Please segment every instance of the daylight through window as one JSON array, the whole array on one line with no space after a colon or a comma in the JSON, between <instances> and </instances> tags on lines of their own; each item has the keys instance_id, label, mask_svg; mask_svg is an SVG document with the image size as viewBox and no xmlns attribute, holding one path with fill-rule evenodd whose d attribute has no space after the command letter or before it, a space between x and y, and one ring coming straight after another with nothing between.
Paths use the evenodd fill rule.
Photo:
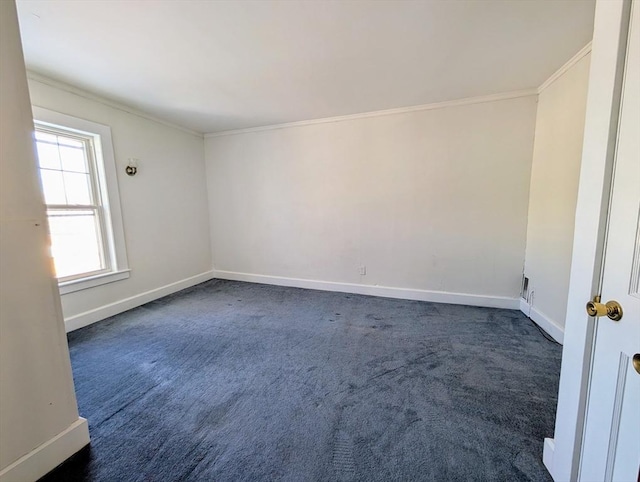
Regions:
<instances>
[{"instance_id":1,"label":"daylight through window","mask_svg":"<svg viewBox=\"0 0 640 482\"><path fill-rule=\"evenodd\" d=\"M99 190L99 180L96 167L96 154L93 137L40 126L36 127L36 142L39 160L40 174L49 222L53 257L55 262L56 275L59 280L66 280L98 274L106 271L109 267L105 236L105 225Z\"/></svg>"},{"instance_id":2,"label":"daylight through window","mask_svg":"<svg viewBox=\"0 0 640 482\"><path fill-rule=\"evenodd\" d=\"M33 106L35 129L34 138L38 156L38 168L47 215L51 242L51 253L54 259L55 270L61 295L128 278L130 274L128 267L115 161L110 127L91 121Z\"/></svg>"}]
</instances>

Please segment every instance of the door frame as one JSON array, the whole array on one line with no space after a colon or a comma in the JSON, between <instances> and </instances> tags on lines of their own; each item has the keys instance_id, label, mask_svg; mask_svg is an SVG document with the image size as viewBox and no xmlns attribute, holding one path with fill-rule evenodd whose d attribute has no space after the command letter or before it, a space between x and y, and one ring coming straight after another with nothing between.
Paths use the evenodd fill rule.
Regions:
<instances>
[{"instance_id":1,"label":"door frame","mask_svg":"<svg viewBox=\"0 0 640 482\"><path fill-rule=\"evenodd\" d=\"M562 361L554 438L544 440L543 461L555 481L574 481L578 480L590 374L591 358L594 339L595 321L585 313L585 304L600 292L602 264L614 161L629 21L632 0L596 0L594 28L582 157L575 220L574 238Z\"/></svg>"}]
</instances>

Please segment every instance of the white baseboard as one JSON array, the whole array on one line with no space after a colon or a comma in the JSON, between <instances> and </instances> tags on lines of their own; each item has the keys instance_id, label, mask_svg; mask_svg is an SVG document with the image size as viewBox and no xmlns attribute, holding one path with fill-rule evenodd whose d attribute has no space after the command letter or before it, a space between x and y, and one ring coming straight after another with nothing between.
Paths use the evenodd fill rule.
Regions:
<instances>
[{"instance_id":1,"label":"white baseboard","mask_svg":"<svg viewBox=\"0 0 640 482\"><path fill-rule=\"evenodd\" d=\"M392 298L475 306L513 309L519 309L519 299L497 296L479 295L412 289L338 282L332 282L284 277L214 270L213 278L301 288L358 294Z\"/></svg>"},{"instance_id":2,"label":"white baseboard","mask_svg":"<svg viewBox=\"0 0 640 482\"><path fill-rule=\"evenodd\" d=\"M144 304L167 295L212 279L214 275L212 271L208 271L176 282L109 304L64 319L67 333L117 314Z\"/></svg>"},{"instance_id":3,"label":"white baseboard","mask_svg":"<svg viewBox=\"0 0 640 482\"><path fill-rule=\"evenodd\" d=\"M559 343L563 345L564 333L564 329L556 322L535 308L531 307L524 299L520 299L520 310L529 317L544 330L555 340Z\"/></svg>"},{"instance_id":4,"label":"white baseboard","mask_svg":"<svg viewBox=\"0 0 640 482\"><path fill-rule=\"evenodd\" d=\"M555 440L551 438L544 438L543 455L543 463L554 480L553 473L553 462L555 447Z\"/></svg>"},{"instance_id":5,"label":"white baseboard","mask_svg":"<svg viewBox=\"0 0 640 482\"><path fill-rule=\"evenodd\" d=\"M79 419L62 432L43 444L39 446L4 469L0 473L0 482L19 482L36 481L87 445L90 441L87 421L83 417Z\"/></svg>"}]
</instances>

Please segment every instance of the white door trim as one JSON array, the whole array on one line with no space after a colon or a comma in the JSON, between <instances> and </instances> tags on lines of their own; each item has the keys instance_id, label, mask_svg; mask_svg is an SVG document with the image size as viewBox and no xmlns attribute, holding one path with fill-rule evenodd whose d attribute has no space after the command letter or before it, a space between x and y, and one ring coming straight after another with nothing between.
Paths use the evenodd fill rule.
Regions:
<instances>
[{"instance_id":1,"label":"white door trim","mask_svg":"<svg viewBox=\"0 0 640 482\"><path fill-rule=\"evenodd\" d=\"M596 8L582 159L575 222L575 231L562 362L554 439L545 441L544 462L555 481L575 481L578 477L594 329L594 322L585 312L584 304L599 292L605 229L609 204L611 177L616 140L624 62L631 0L597 0Z\"/></svg>"}]
</instances>

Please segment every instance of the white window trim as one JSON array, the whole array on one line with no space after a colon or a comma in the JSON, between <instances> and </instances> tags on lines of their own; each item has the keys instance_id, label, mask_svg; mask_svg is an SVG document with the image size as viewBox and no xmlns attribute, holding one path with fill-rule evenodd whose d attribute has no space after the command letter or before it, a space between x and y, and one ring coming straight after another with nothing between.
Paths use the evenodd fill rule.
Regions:
<instances>
[{"instance_id":1,"label":"white window trim","mask_svg":"<svg viewBox=\"0 0 640 482\"><path fill-rule=\"evenodd\" d=\"M82 134L97 135L99 142L95 142L96 156L102 159L102 163L96 162L99 178L104 180L105 185L101 187L101 194L107 228L107 237L112 241L108 247L111 251L109 255L112 266L109 272L66 281L59 282L60 295L62 295L129 278L130 274L127 258L122 216L117 178L116 166L110 127L90 121L36 106L32 106L34 121L36 125L55 127L70 130L76 130Z\"/></svg>"},{"instance_id":2,"label":"white window trim","mask_svg":"<svg viewBox=\"0 0 640 482\"><path fill-rule=\"evenodd\" d=\"M62 282L59 283L59 290L61 295L77 291L94 287L113 282L129 278L130 274L130 269L126 269L127 270L112 271L78 279Z\"/></svg>"}]
</instances>

